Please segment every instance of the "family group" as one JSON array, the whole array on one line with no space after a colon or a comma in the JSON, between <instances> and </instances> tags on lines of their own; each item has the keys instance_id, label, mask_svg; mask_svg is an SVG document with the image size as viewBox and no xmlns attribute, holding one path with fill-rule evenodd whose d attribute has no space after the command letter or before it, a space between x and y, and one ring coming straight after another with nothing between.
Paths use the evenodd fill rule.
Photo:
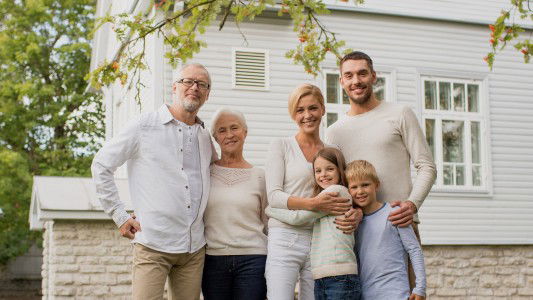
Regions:
<instances>
[{"instance_id":1,"label":"family group","mask_svg":"<svg viewBox=\"0 0 533 300\"><path fill-rule=\"evenodd\" d=\"M121 235L132 240L132 299L163 299L166 281L169 299L203 299L293 300L298 285L298 299L336 299L340 300L363 299L392 300L425 299L425 269L418 231L418 211L434 183L436 172L431 152L415 115L409 107L399 104L383 102L376 98L373 87L377 79L371 57L356 50L340 60L340 83L350 100L350 109L345 116L329 127L322 141L320 133L322 118L326 112L324 98L319 88L311 84L303 84L295 88L289 96L288 113L299 129L294 135L271 141L264 169L252 165L242 156L248 128L244 114L233 108L221 108L213 116L209 131L197 115L203 104L208 100L212 85L208 70L200 64L185 64L173 86L173 101L152 112L143 114L102 147L93 160L92 171L98 197L103 207L119 228ZM128 181L134 214L128 213L119 197L114 178L115 170L127 162ZM220 156L216 151L213 140L220 146ZM411 163L417 173L412 178Z\"/></svg>"}]
</instances>

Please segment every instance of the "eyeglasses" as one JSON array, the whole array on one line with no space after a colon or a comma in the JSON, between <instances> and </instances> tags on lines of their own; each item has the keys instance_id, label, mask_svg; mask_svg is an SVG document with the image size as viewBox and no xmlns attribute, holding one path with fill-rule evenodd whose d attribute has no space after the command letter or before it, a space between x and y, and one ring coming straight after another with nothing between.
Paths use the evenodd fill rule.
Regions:
<instances>
[{"instance_id":1,"label":"eyeglasses","mask_svg":"<svg viewBox=\"0 0 533 300\"><path fill-rule=\"evenodd\" d=\"M183 78L178 81L178 83L180 83L186 86L187 87L191 87L195 84L197 84L197 87L201 90L205 90L209 89L210 85L207 83L203 81L195 80L187 78Z\"/></svg>"}]
</instances>

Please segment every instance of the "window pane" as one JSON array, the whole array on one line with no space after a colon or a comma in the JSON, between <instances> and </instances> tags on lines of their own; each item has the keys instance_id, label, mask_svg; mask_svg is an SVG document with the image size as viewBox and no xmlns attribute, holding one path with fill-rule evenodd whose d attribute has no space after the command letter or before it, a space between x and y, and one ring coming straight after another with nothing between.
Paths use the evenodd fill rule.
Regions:
<instances>
[{"instance_id":1,"label":"window pane","mask_svg":"<svg viewBox=\"0 0 533 300\"><path fill-rule=\"evenodd\" d=\"M434 134L435 128L435 120L431 119L426 119L425 121L426 139L429 146L433 155L434 158L435 156L435 148L434 150L435 145L434 141L435 133Z\"/></svg>"},{"instance_id":2,"label":"window pane","mask_svg":"<svg viewBox=\"0 0 533 300\"><path fill-rule=\"evenodd\" d=\"M373 88L374 93L377 99L381 101L385 100L386 95L385 92L385 78L381 77L378 77L376 82Z\"/></svg>"},{"instance_id":3,"label":"window pane","mask_svg":"<svg viewBox=\"0 0 533 300\"><path fill-rule=\"evenodd\" d=\"M328 127L337 121L338 118L338 114L336 113L327 113L327 127Z\"/></svg>"},{"instance_id":4,"label":"window pane","mask_svg":"<svg viewBox=\"0 0 533 300\"><path fill-rule=\"evenodd\" d=\"M468 111L471 112L478 112L479 92L479 86L477 85L470 85L469 83L468 88Z\"/></svg>"},{"instance_id":5,"label":"window pane","mask_svg":"<svg viewBox=\"0 0 533 300\"><path fill-rule=\"evenodd\" d=\"M481 180L481 166L473 166L472 169L472 184L475 186L480 186L482 185Z\"/></svg>"},{"instance_id":6,"label":"window pane","mask_svg":"<svg viewBox=\"0 0 533 300\"><path fill-rule=\"evenodd\" d=\"M472 163L478 164L481 163L480 158L480 127L479 122L471 122L471 138L472 158Z\"/></svg>"},{"instance_id":7,"label":"window pane","mask_svg":"<svg viewBox=\"0 0 533 300\"><path fill-rule=\"evenodd\" d=\"M338 103L338 86L339 84L338 79L338 75L332 74L328 74L326 75L327 85L327 103Z\"/></svg>"},{"instance_id":8,"label":"window pane","mask_svg":"<svg viewBox=\"0 0 533 300\"><path fill-rule=\"evenodd\" d=\"M450 110L451 106L451 84L448 82L439 82L439 96L440 110Z\"/></svg>"},{"instance_id":9,"label":"window pane","mask_svg":"<svg viewBox=\"0 0 533 300\"><path fill-rule=\"evenodd\" d=\"M345 104L350 104L350 101L348 96L344 90L343 88L342 90L342 103Z\"/></svg>"},{"instance_id":10,"label":"window pane","mask_svg":"<svg viewBox=\"0 0 533 300\"><path fill-rule=\"evenodd\" d=\"M436 99L437 95L436 86L436 82L434 81L425 81L424 83L425 97L425 108L428 109L436 109Z\"/></svg>"},{"instance_id":11,"label":"window pane","mask_svg":"<svg viewBox=\"0 0 533 300\"><path fill-rule=\"evenodd\" d=\"M456 185L464 185L465 183L464 176L465 178L464 166L460 165L456 165L456 178L455 176L456 181Z\"/></svg>"},{"instance_id":12,"label":"window pane","mask_svg":"<svg viewBox=\"0 0 533 300\"><path fill-rule=\"evenodd\" d=\"M464 125L464 121L459 121L443 120L442 123L443 154L443 162L463 162L463 143Z\"/></svg>"},{"instance_id":13,"label":"window pane","mask_svg":"<svg viewBox=\"0 0 533 300\"><path fill-rule=\"evenodd\" d=\"M443 181L444 185L453 185L453 165L444 165L443 168Z\"/></svg>"},{"instance_id":14,"label":"window pane","mask_svg":"<svg viewBox=\"0 0 533 300\"><path fill-rule=\"evenodd\" d=\"M454 110L457 111L465 111L465 85L463 84L454 83L453 85L454 105Z\"/></svg>"}]
</instances>

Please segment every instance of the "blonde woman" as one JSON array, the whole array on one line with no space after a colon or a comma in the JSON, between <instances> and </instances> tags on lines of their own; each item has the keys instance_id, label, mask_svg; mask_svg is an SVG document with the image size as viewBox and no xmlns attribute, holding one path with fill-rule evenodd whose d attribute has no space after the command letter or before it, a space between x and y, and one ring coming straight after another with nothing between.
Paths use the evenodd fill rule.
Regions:
<instances>
[{"instance_id":1,"label":"blonde woman","mask_svg":"<svg viewBox=\"0 0 533 300\"><path fill-rule=\"evenodd\" d=\"M282 209L323 211L329 214L340 215L346 214L335 221L341 231L352 232L355 227L355 214L349 199L338 197L336 193L327 193L312 197L314 180L312 161L317 152L326 146L320 138L320 126L322 118L325 113L324 98L319 88L310 84L301 84L290 94L288 106L290 116L298 126L298 132L294 136L276 139L271 143L266 166L266 180L269 206ZM269 221L268 251L265 276L267 283L267 293L268 299L282 300L293 300L296 283L299 282L299 299L310 300L314 299L314 281L311 273L310 254L313 222L297 226L287 224L271 217Z\"/></svg>"}]
</instances>

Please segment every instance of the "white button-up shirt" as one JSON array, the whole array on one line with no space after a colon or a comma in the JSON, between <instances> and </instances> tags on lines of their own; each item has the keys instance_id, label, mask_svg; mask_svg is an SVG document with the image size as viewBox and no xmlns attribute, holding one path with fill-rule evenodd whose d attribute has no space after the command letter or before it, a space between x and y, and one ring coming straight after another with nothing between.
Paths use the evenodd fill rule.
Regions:
<instances>
[{"instance_id":1,"label":"white button-up shirt","mask_svg":"<svg viewBox=\"0 0 533 300\"><path fill-rule=\"evenodd\" d=\"M130 193L137 220L140 224L142 230L136 233L133 241L162 252L171 253L195 252L205 245L203 217L207 201L210 183L209 165L217 157L208 131L198 119L196 133L196 142L192 143L191 137L190 153L198 153L199 164L190 165L186 168L195 168L200 179L190 181L190 175L185 171L188 158L184 154L187 136L180 124L174 120L167 106L163 105L158 111L144 114L138 119L132 122L118 135L106 144L95 156L92 166L92 172L98 197L105 212L109 214L119 227L130 218L119 198L113 175L118 167L127 162ZM194 185L193 195L201 195L195 205L191 199L191 189ZM191 176L198 178L197 174Z\"/></svg>"}]
</instances>

